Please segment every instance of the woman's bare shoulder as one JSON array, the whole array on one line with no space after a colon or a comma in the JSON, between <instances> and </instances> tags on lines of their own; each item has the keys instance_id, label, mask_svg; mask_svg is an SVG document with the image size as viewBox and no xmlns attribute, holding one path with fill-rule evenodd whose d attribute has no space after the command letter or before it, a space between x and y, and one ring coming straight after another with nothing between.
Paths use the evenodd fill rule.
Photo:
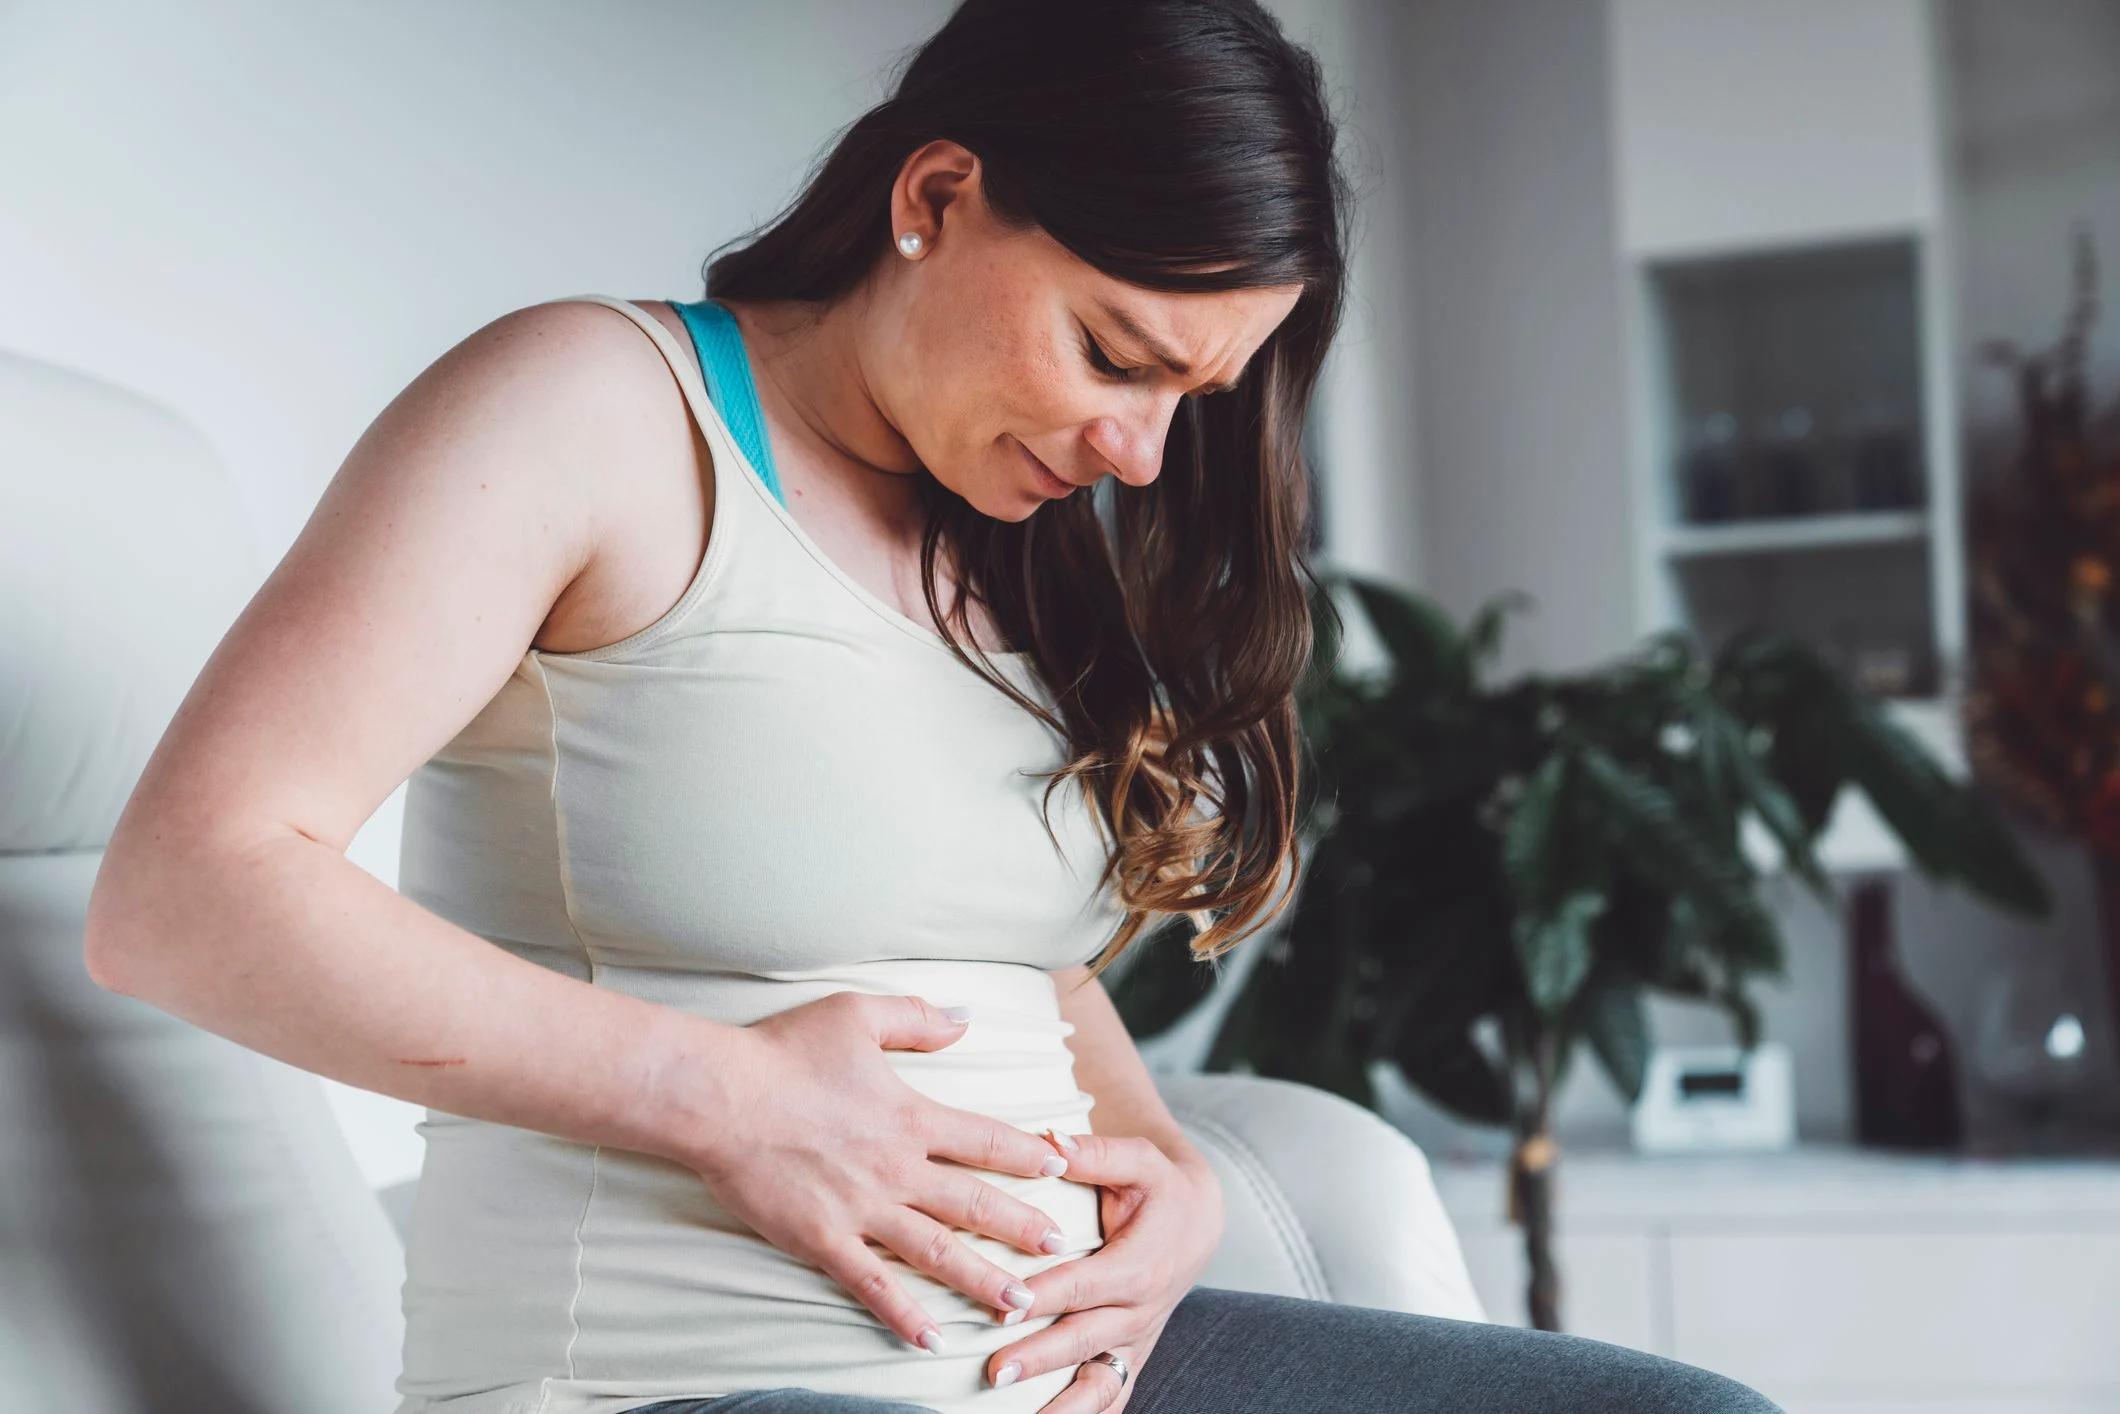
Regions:
<instances>
[{"instance_id":1,"label":"woman's bare shoulder","mask_svg":"<svg viewBox=\"0 0 2120 1414\"><path fill-rule=\"evenodd\" d=\"M621 312L591 301L561 300L520 312L550 319L553 335L565 340L579 371L605 390L607 401L595 424L596 443L589 453L594 485L593 537L581 570L556 601L533 646L550 653L579 653L623 640L658 619L682 597L703 558L713 509L712 460L669 365L645 333ZM663 325L689 358L690 338L680 318L664 301L627 300Z\"/></svg>"},{"instance_id":2,"label":"woman's bare shoulder","mask_svg":"<svg viewBox=\"0 0 2120 1414\"><path fill-rule=\"evenodd\" d=\"M567 621L563 631L619 639L669 606L653 597L696 562L701 540L700 481L685 470L687 418L673 377L646 335L609 308L561 303L521 308L479 327L420 371L359 436L290 547L211 656L142 777L110 858L165 840L257 835L291 828L340 848L412 770L445 744L506 684L531 645L554 639L558 604L595 609ZM589 578L642 545L657 550L608 587L581 597ZM658 546L649 527L659 513L666 521Z\"/></svg>"}]
</instances>

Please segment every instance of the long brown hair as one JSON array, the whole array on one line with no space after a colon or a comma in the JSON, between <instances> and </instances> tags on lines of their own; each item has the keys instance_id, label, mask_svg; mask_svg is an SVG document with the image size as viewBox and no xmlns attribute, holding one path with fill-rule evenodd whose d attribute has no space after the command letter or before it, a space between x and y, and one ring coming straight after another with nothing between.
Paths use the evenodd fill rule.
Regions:
<instances>
[{"instance_id":1,"label":"long brown hair","mask_svg":"<svg viewBox=\"0 0 2120 1414\"><path fill-rule=\"evenodd\" d=\"M892 254L889 191L906 158L931 140L952 139L981 159L987 202L1005 228L1036 227L1103 274L1153 290L1190 292L1301 284L1304 292L1227 395L1180 400L1158 477L1146 488L1051 501L1020 523L988 518L923 471L922 577L928 606L957 655L1064 735L1073 756L1048 776L1045 800L1064 779L1081 782L1111 847L1099 887L1112 885L1127 917L1091 968L1100 973L1156 918L1189 916L1195 957L1213 957L1266 926L1287 906L1299 867L1300 733L1293 692L1312 655L1309 552L1315 511L1300 441L1305 413L1342 313L1346 258L1343 211L1349 200L1319 66L1254 0L968 0L909 58L889 97L846 127L785 210L705 268L708 298L833 303ZM968 655L965 594L977 599L1049 686L1058 718ZM947 615L939 605L934 567L945 543L961 591Z\"/></svg>"}]
</instances>

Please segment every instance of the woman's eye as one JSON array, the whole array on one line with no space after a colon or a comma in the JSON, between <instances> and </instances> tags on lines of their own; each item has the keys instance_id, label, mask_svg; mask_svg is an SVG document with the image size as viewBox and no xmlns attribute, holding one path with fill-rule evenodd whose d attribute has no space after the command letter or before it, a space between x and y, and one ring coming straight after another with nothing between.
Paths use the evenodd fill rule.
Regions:
<instances>
[{"instance_id":1,"label":"woman's eye","mask_svg":"<svg viewBox=\"0 0 2120 1414\"><path fill-rule=\"evenodd\" d=\"M1143 369L1115 364L1105 353L1100 345L1084 330L1084 348L1087 359L1098 371L1123 384L1131 384ZM1210 394L1200 393L1187 393L1182 400L1188 403L1196 403Z\"/></svg>"},{"instance_id":2,"label":"woman's eye","mask_svg":"<svg viewBox=\"0 0 2120 1414\"><path fill-rule=\"evenodd\" d=\"M1114 364L1092 337L1085 343L1087 358L1099 371L1122 382L1131 382L1131 376L1139 370Z\"/></svg>"}]
</instances>

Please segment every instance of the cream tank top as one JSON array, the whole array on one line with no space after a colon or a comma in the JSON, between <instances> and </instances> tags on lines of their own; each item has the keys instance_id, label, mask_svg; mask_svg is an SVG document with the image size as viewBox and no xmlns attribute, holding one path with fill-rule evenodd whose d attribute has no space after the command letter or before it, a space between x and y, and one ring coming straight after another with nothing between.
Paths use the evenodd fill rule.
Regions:
<instances>
[{"instance_id":1,"label":"cream tank top","mask_svg":"<svg viewBox=\"0 0 2120 1414\"><path fill-rule=\"evenodd\" d=\"M934 1100L1025 1128L1088 1131L1093 1098L1078 1088L1052 973L1096 958L1124 915L1097 881L1105 848L1089 803L1074 785L1054 790L1047 837L1035 775L1064 761L1062 738L957 660L933 628L910 619L841 571L773 496L712 403L696 363L655 317L619 298L578 294L633 321L664 355L711 453L715 496L707 550L683 596L658 620L619 642L578 653L529 651L501 689L407 784L400 891L517 956L583 981L738 1026L841 990L913 995L973 1009L964 1036L939 1052L882 1051L909 1086ZM609 1414L662 1400L789 1386L912 1402L946 1414L1033 1414L1073 1379L1068 1367L993 1390L983 1378L987 1355L1058 1318L999 1326L991 1308L932 1279L874 1241L872 1248L944 1332L939 1355L912 1348L820 1269L775 1247L725 1210L683 1164L430 1109L417 1127L426 1148L408 1233L400 1414ZM959 1240L1021 1278L1103 1246L1097 1188L1084 1182L979 1171L979 1177L1049 1213L1068 1238L1060 1254L1032 1254L961 1228ZM1023 655L991 655L1032 700L1052 704Z\"/></svg>"}]
</instances>

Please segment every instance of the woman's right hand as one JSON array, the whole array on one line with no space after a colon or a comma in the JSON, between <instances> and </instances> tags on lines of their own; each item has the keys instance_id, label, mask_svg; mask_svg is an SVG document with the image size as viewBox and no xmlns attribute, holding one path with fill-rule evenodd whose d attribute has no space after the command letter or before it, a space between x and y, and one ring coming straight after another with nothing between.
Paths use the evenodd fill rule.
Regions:
<instances>
[{"instance_id":1,"label":"woman's right hand","mask_svg":"<svg viewBox=\"0 0 2120 1414\"><path fill-rule=\"evenodd\" d=\"M866 1241L871 1238L940 1282L1005 1313L1028 1307L1032 1294L1011 1272L980 1256L956 1236L957 1227L984 1234L1036 1254L1063 1251L1064 1237L1050 1217L955 1164L1026 1176L1059 1176L1065 1159L1042 1137L995 1118L933 1102L904 1082L881 1053L887 1049L940 1050L962 1037L966 1024L921 998L842 991L773 1015L740 1030L738 1093L744 1095L689 1163L724 1207L778 1247L823 1268L896 1333L917 1347L939 1350L940 1329Z\"/></svg>"}]
</instances>

